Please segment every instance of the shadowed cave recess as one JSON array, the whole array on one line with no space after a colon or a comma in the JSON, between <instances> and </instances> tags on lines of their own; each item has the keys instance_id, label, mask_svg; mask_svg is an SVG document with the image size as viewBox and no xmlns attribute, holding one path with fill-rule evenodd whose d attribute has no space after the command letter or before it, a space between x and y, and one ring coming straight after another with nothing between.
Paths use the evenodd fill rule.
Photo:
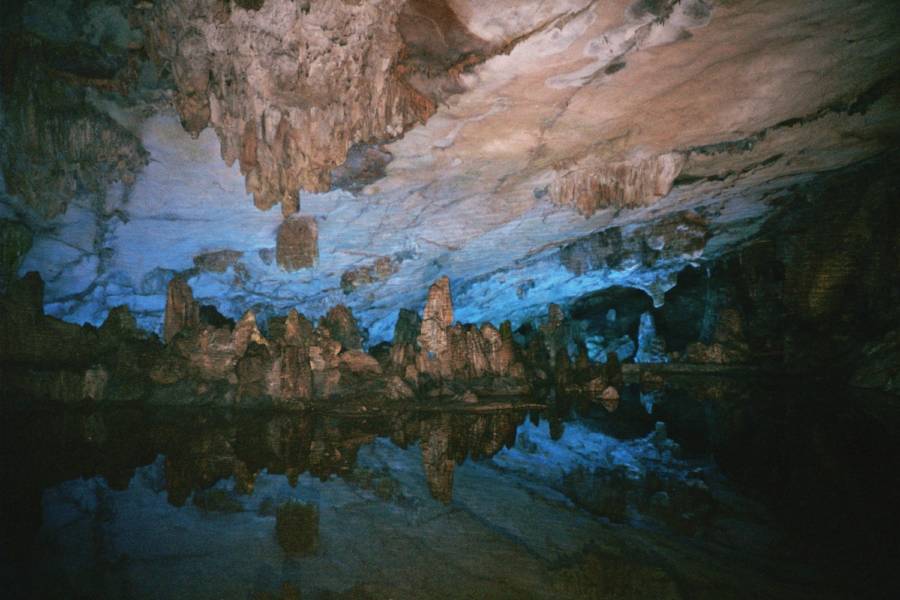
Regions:
<instances>
[{"instance_id":1,"label":"shadowed cave recess","mask_svg":"<svg viewBox=\"0 0 900 600\"><path fill-rule=\"evenodd\" d=\"M0 463L7 488L0 496L0 590L15 598L894 598L900 586L899 482L894 469L900 446L900 3L880 0L9 0L0 7Z\"/></svg>"}]
</instances>

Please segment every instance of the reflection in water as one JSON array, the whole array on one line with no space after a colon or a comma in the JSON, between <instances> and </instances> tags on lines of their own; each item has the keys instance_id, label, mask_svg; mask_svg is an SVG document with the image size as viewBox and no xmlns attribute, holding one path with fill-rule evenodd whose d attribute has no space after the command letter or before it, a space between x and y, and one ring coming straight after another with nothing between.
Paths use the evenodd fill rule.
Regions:
<instances>
[{"instance_id":1,"label":"reflection in water","mask_svg":"<svg viewBox=\"0 0 900 600\"><path fill-rule=\"evenodd\" d=\"M882 549L896 549L896 532L881 521L897 500L865 453L897 450L883 414L872 420L863 409L808 392L764 390L732 380L694 378L689 385L627 387L615 407L576 398L556 398L541 414L510 410L482 414L409 411L350 417L318 413L111 409L100 411L8 415L4 422L4 481L16 482L2 498L6 589L52 596L129 597L244 597L287 590L313 599L342 591L350 597L599 597L634 598L829 597L860 586L832 567L860 568L873 582L884 576L890 561L869 551L873 534ZM294 554L276 540L276 515L292 511L297 530Z\"/></svg>"}]
</instances>

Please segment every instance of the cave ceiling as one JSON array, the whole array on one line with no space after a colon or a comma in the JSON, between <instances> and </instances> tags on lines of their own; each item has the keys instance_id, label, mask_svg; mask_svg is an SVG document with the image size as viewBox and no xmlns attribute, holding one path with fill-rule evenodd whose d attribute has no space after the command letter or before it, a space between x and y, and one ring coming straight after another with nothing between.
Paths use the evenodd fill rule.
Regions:
<instances>
[{"instance_id":1,"label":"cave ceiling","mask_svg":"<svg viewBox=\"0 0 900 600\"><path fill-rule=\"evenodd\" d=\"M47 284L47 312L70 321L100 323L112 307L126 303L146 328L160 330L167 280L184 273L200 300L235 318L250 307L264 317L295 307L316 318L338 302L351 306L376 341L389 337L398 309L421 307L430 283L447 274L453 286L458 320L526 320L596 290L616 285L644 289L658 305L679 271L749 240L770 211L795 200L812 178L896 148L900 134L900 10L895 2L843 0L560 0L409 0L142 0L136 1L34 0L8 10L3 57L2 218L27 224L35 239L18 272L40 271Z\"/></svg>"}]
</instances>

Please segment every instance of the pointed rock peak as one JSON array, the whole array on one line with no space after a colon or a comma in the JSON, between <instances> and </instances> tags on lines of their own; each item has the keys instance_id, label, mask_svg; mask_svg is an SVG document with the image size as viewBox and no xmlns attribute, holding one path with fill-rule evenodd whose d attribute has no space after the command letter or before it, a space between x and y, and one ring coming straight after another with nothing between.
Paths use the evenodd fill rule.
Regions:
<instances>
[{"instance_id":1,"label":"pointed rock peak","mask_svg":"<svg viewBox=\"0 0 900 600\"><path fill-rule=\"evenodd\" d=\"M101 331L111 333L123 335L135 335L139 331L134 317L130 311L127 305L120 305L110 310L106 319L100 328Z\"/></svg>"},{"instance_id":2,"label":"pointed rock peak","mask_svg":"<svg viewBox=\"0 0 900 600\"><path fill-rule=\"evenodd\" d=\"M421 326L421 319L416 311L406 309L400 309L395 327L393 344L397 345L400 344L415 343L417 337Z\"/></svg>"},{"instance_id":3,"label":"pointed rock peak","mask_svg":"<svg viewBox=\"0 0 900 600\"><path fill-rule=\"evenodd\" d=\"M233 330L232 337L236 352L240 356L244 353L251 342L267 346L269 342L262 335L258 328L255 313L251 310L247 310L238 322Z\"/></svg>"},{"instance_id":4,"label":"pointed rock peak","mask_svg":"<svg viewBox=\"0 0 900 600\"><path fill-rule=\"evenodd\" d=\"M558 305L554 303L551 303L548 308L548 320L552 323L557 324L561 323L564 319L564 314L562 308Z\"/></svg>"},{"instance_id":5,"label":"pointed rock peak","mask_svg":"<svg viewBox=\"0 0 900 600\"><path fill-rule=\"evenodd\" d=\"M326 315L322 318L321 325L329 330L332 338L340 342L344 348L355 350L361 350L366 337L364 332L360 330L356 321L350 309L342 304L338 304L330 309Z\"/></svg>"},{"instance_id":6,"label":"pointed rock peak","mask_svg":"<svg viewBox=\"0 0 900 600\"><path fill-rule=\"evenodd\" d=\"M444 276L439 279L430 287L426 304L423 316L423 321L435 321L443 327L450 327L453 322L453 309L449 278Z\"/></svg>"},{"instance_id":7,"label":"pointed rock peak","mask_svg":"<svg viewBox=\"0 0 900 600\"><path fill-rule=\"evenodd\" d=\"M500 333L493 324L489 323L483 323L480 328L480 333L484 336L489 336L493 338L500 338Z\"/></svg>"},{"instance_id":8,"label":"pointed rock peak","mask_svg":"<svg viewBox=\"0 0 900 600\"><path fill-rule=\"evenodd\" d=\"M299 345L311 338L313 331L312 324L301 314L297 310L292 308L289 312L284 325L283 340L290 345Z\"/></svg>"},{"instance_id":9,"label":"pointed rock peak","mask_svg":"<svg viewBox=\"0 0 900 600\"><path fill-rule=\"evenodd\" d=\"M164 320L164 340L167 344L182 330L199 326L200 321L199 312L199 304L194 299L191 287L183 277L177 275L169 282Z\"/></svg>"}]
</instances>

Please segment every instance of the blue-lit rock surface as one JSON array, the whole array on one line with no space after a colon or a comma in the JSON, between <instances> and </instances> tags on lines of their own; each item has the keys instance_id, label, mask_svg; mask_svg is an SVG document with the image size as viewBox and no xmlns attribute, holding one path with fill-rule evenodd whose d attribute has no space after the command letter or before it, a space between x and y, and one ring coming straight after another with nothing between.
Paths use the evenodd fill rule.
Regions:
<instances>
[{"instance_id":1,"label":"blue-lit rock surface","mask_svg":"<svg viewBox=\"0 0 900 600\"><path fill-rule=\"evenodd\" d=\"M177 0L135 7L131 22L117 1L83 16L69 5L29 1L21 28L49 44L37 66L70 74L64 84L78 88L77 107L137 142L148 163L123 159L97 177L80 146L27 146L46 169L66 170L65 158L79 162L77 176L51 205L30 194L3 196L2 217L24 221L35 233L35 244L18 272L39 271L47 283L47 312L73 322L100 324L111 307L126 303L147 330L160 331L165 284L174 272L186 272L199 299L235 319L252 307L264 321L293 307L314 318L341 301L353 309L376 342L389 339L398 309L422 306L427 285L444 274L456 289L458 319L469 322L512 320L514 327L545 312L548 303L565 303L614 284L644 289L658 308L684 265L715 256L752 235L774 198L812 174L864 159L882 151L898 127L888 63L868 64L894 54L899 43L889 32L896 15L872 2L853 12L840 0L813 7L769 6L767 23L746 18L742 7L693 0L649 5L618 2L604 8L577 1L495 14L493 8L458 2L441 19L444 35L464 46L437 52L415 29L422 9L391 2L379 8L318 7L311 13L282 0L271 0L256 8L180 14ZM400 16L399 35L385 26L384 48L370 47L367 57L393 57L405 39L410 60L371 89L359 56L345 62L346 47L317 37L319 69L338 68L356 91L311 108L292 105L288 62L278 45L293 45L298 31L325 31L348 19L376 20L377 11ZM264 208L282 200L285 215L297 208L296 188L322 190L353 142L397 138L373 153L382 164L369 173L361 149L334 181L354 192L300 193L301 213L316 220L319 256L312 267L283 272L274 256L281 213L254 209L248 188ZM227 251L239 257L222 272L194 265L198 255ZM76 42L85 46L76 65L59 60L57 45ZM127 52L149 46L152 56L126 77ZM329 90L334 77L302 70L307 85ZM362 93L394 116L359 114ZM178 47L157 32L164 23L186 40ZM859 32L852 48L837 45L845 29ZM237 73L232 97L223 90L227 73ZM110 136L109 151L122 153L128 144ZM7 185L17 182L15 164L6 162ZM264 38L268 46L254 57L251 40ZM792 26L793 38L775 35L781 26ZM25 85L19 95L49 93ZM411 89L397 84L398 72L409 78ZM289 145L296 156L280 149L274 137ZM833 48L803 43L812 36ZM8 140L34 133L25 126Z\"/></svg>"},{"instance_id":2,"label":"blue-lit rock surface","mask_svg":"<svg viewBox=\"0 0 900 600\"><path fill-rule=\"evenodd\" d=\"M647 226L626 224L597 241L589 233L610 222L610 214L589 219L540 201L521 214L504 216L502 206L480 208L492 222L481 222L477 211L450 198L436 203L421 198L419 208L396 195L381 198L340 192L304 196L303 212L316 218L320 255L314 267L287 272L275 262L275 239L282 215L255 209L243 190L243 180L236 168L225 168L218 156L218 143L211 131L191 140L172 116L156 116L140 124L141 139L153 158L126 195L103 211L77 205L41 230L18 272L39 271L47 282L47 313L67 320L100 324L113 306L128 305L144 328L160 332L166 285L173 274L186 272L198 299L235 319L250 307L267 317L295 307L315 318L337 303L348 303L371 331L371 342L389 339L397 310L422 304L428 284L442 274L449 275L456 289L457 317L462 321L499 321L511 317L516 324L544 313L549 302L572 300L591 290L622 284L642 288L658 297L673 284L676 271L702 256L707 224L691 220L699 243L679 240L675 230L684 228L678 217L652 229L664 244L671 234L674 247L649 258L642 246L615 241L641 233ZM340 283L345 272L373 265L381 257L389 257L395 272L346 294ZM240 254L220 272L195 266L195 258L222 250ZM761 207L741 216L759 216ZM628 214L628 221L638 220L639 214ZM615 261L606 259L614 251Z\"/></svg>"}]
</instances>

